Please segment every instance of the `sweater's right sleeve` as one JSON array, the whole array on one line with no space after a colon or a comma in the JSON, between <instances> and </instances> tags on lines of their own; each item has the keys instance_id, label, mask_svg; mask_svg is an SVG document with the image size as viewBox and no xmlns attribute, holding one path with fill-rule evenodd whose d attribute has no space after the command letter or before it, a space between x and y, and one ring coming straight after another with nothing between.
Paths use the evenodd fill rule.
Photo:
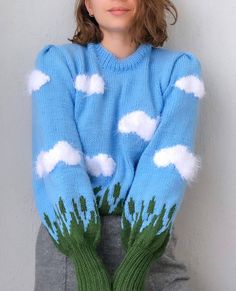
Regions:
<instances>
[{"instance_id":1,"label":"sweater's right sleeve","mask_svg":"<svg viewBox=\"0 0 236 291\"><path fill-rule=\"evenodd\" d=\"M152 262L163 255L171 235L172 226L181 207L186 189L196 179L198 171L201 165L201 157L195 154L195 144L200 106L200 101L205 95L205 89L200 62L196 56L190 52L177 53L171 69L169 79L162 96L163 100L163 105L158 119L158 123L153 134L141 155L136 167L133 181L126 198L122 215L122 225L121 238L126 251L126 255L114 275L113 291L144 291L145 279Z\"/></svg>"},{"instance_id":2,"label":"sweater's right sleeve","mask_svg":"<svg viewBox=\"0 0 236 291\"><path fill-rule=\"evenodd\" d=\"M82 146L74 115L75 88L73 78L67 64L65 57L59 46L53 45L46 45L37 55L34 69L30 72L28 80L28 91L32 98L32 184L36 206L42 222L48 231L57 248L64 254L70 257L75 267L78 290L89 291L99 291L110 290L110 283L105 269L101 260L95 251L100 239L101 223L93 189L86 168L82 150Z\"/></svg>"}]
</instances>

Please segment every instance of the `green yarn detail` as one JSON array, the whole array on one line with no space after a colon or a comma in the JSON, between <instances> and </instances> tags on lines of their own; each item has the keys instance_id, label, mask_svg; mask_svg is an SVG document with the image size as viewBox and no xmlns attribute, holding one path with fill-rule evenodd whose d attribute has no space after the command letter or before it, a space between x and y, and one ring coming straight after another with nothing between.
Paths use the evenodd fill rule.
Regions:
<instances>
[{"instance_id":1,"label":"green yarn detail","mask_svg":"<svg viewBox=\"0 0 236 291\"><path fill-rule=\"evenodd\" d=\"M127 252L123 260L117 269L113 277L113 283L112 290L115 291L124 291L122 290L131 291L144 291L145 284L148 272L150 268L152 262L154 258L160 257L164 252L167 244L169 240L169 231L166 236L165 232L161 234L159 238L159 248L154 254L148 249L150 248L145 248L135 243Z\"/></svg>"},{"instance_id":2,"label":"green yarn detail","mask_svg":"<svg viewBox=\"0 0 236 291\"><path fill-rule=\"evenodd\" d=\"M101 206L99 206L99 213L102 215L122 215L124 203L124 198L119 199L120 197L121 190L121 186L119 182L115 184L114 187L112 195L113 199L113 205L119 200L119 202L118 203L115 209L111 212L110 213L110 208L111 208L108 200L108 196L110 191L110 187L106 188L106 189L103 196L101 197L96 194L102 190L102 187L100 186L93 188L94 193L96 197L97 205L100 205L100 202L102 198Z\"/></svg>"},{"instance_id":3,"label":"green yarn detail","mask_svg":"<svg viewBox=\"0 0 236 291\"><path fill-rule=\"evenodd\" d=\"M150 200L147 212L148 212L148 218L149 216L149 215L153 214L153 213L155 206L155 199L153 196L152 200Z\"/></svg>"},{"instance_id":4,"label":"green yarn detail","mask_svg":"<svg viewBox=\"0 0 236 291\"><path fill-rule=\"evenodd\" d=\"M141 246L149 248L150 252L154 252L160 247L159 243L161 234L157 234L162 227L164 226L163 222L163 218L165 214L166 210L166 204L164 204L162 209L159 215L154 214L152 219L150 223L140 231L144 221L143 218L144 204L144 200L142 200L141 210L140 213L135 212L135 202L131 197L128 202L128 207L129 213L134 221L133 228L131 224L125 217L125 212L122 213L122 220L123 228L121 233L121 237L124 248L127 250L135 243L140 244ZM171 223L170 222L175 212L176 204L174 204L169 211L168 216L168 220L165 226L169 225L164 232L165 237L169 231L171 227ZM153 213L155 205L155 196L150 201L148 205L147 214L148 212L148 217Z\"/></svg>"},{"instance_id":5,"label":"green yarn detail","mask_svg":"<svg viewBox=\"0 0 236 291\"><path fill-rule=\"evenodd\" d=\"M164 204L159 215L154 214L155 203L155 196L150 200L147 207L147 217L153 215L150 223L141 230L144 220L144 200L141 201L141 209L140 213L136 210L135 200L131 197L128 202L128 210L133 220L133 227L131 224L125 217L125 212L122 213L122 220L123 226L121 234L122 242L126 252L126 254L122 262L114 274L113 283L113 291L143 291L144 289L146 276L153 260L162 256L170 239L171 220L174 214L176 208L176 204L171 207L168 213L168 218L165 230L159 233L163 226L163 219L166 213L166 204Z\"/></svg>"},{"instance_id":6,"label":"green yarn detail","mask_svg":"<svg viewBox=\"0 0 236 291\"><path fill-rule=\"evenodd\" d=\"M149 251L142 249L138 248L134 249L130 249L121 264L116 271L113 278L113 282L112 291L120 291L124 290L129 291L136 291L143 290L145 281L145 278L151 263L152 257Z\"/></svg>"},{"instance_id":7,"label":"green yarn detail","mask_svg":"<svg viewBox=\"0 0 236 291\"><path fill-rule=\"evenodd\" d=\"M90 218L86 231L85 229L83 220L79 213L77 204L74 198L72 198L73 211L70 211L70 215L71 219L69 223L70 227L69 230L65 222L67 222L66 209L62 197L59 197L58 205L55 206L54 211L55 215L57 219L55 221L51 221L48 215L44 211L44 218L47 226L50 231L57 234L58 240L53 237L49 231L49 233L57 248L66 255L69 256L72 250L76 246L79 244L87 243L94 247L98 244L101 238L100 228L101 224L100 218L98 214L98 209L95 203L95 210L90 211L91 215L91 220ZM86 200L84 196L81 196L79 200L82 211L86 217L87 212Z\"/></svg>"},{"instance_id":8,"label":"green yarn detail","mask_svg":"<svg viewBox=\"0 0 236 291\"><path fill-rule=\"evenodd\" d=\"M71 259L75 267L75 270L77 282L77 290L80 291L84 290L85 291L111 291L111 281L109 277L108 273L105 269L101 260L97 255L96 250L88 245L84 244L76 248L73 253Z\"/></svg>"},{"instance_id":9,"label":"green yarn detail","mask_svg":"<svg viewBox=\"0 0 236 291\"><path fill-rule=\"evenodd\" d=\"M101 238L101 223L100 216L98 215L98 209L95 203L95 210L91 211L91 219L90 219L86 229L85 229L83 220L79 213L77 204L74 198L72 198L73 211L70 211L70 215L71 219L69 225L69 231L67 224L66 226L67 219L66 215L67 211L62 197L59 197L58 205L55 206L54 212L57 219L55 221L51 221L48 215L44 212L45 221L48 229L55 234L57 234L58 240L56 240L49 231L49 234L54 242L55 246L63 253L71 259L74 264L77 281L77 290L79 291L83 290L94 291L111 291L111 283L107 272L102 261L96 253L96 248ZM88 212L85 196L80 196L79 201L81 209L86 219Z\"/></svg>"}]
</instances>

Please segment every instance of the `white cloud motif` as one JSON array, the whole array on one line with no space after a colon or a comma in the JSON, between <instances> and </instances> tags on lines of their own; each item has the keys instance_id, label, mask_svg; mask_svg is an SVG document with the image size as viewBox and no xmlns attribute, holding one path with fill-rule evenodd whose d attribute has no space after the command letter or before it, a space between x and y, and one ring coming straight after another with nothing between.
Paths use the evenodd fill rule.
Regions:
<instances>
[{"instance_id":1,"label":"white cloud motif","mask_svg":"<svg viewBox=\"0 0 236 291\"><path fill-rule=\"evenodd\" d=\"M78 74L76 77L74 87L75 85L76 90L81 91L87 94L87 95L91 95L95 93L104 93L104 81L102 77L98 74L92 74L91 76L84 74Z\"/></svg>"},{"instance_id":2,"label":"white cloud motif","mask_svg":"<svg viewBox=\"0 0 236 291\"><path fill-rule=\"evenodd\" d=\"M59 161L62 161L68 165L76 165L80 163L81 161L81 156L78 150L74 149L67 141L61 141L57 142L50 150L46 151L41 151L37 158L36 165L36 171L39 177L42 177L46 175L52 171L56 166Z\"/></svg>"},{"instance_id":3,"label":"white cloud motif","mask_svg":"<svg viewBox=\"0 0 236 291\"><path fill-rule=\"evenodd\" d=\"M147 141L151 140L152 137L159 122L160 118L159 115L156 119L154 118L150 118L144 111L138 110L127 114L120 119L118 125L118 130L122 133L132 133L136 134L141 138Z\"/></svg>"},{"instance_id":4,"label":"white cloud motif","mask_svg":"<svg viewBox=\"0 0 236 291\"><path fill-rule=\"evenodd\" d=\"M45 84L50 81L50 77L46 74L41 71L42 70L34 69L30 74L28 78L28 93L31 94L32 94L33 91L37 91L38 90Z\"/></svg>"},{"instance_id":5,"label":"white cloud motif","mask_svg":"<svg viewBox=\"0 0 236 291\"><path fill-rule=\"evenodd\" d=\"M196 156L188 150L188 148L184 145L179 144L174 146L164 148L158 151L156 151L153 157L153 160L156 166L161 167L166 167L171 164L174 164L179 173L180 173L181 177L189 182L191 182L196 178L198 170L201 166L201 158L198 156Z\"/></svg>"},{"instance_id":6,"label":"white cloud motif","mask_svg":"<svg viewBox=\"0 0 236 291\"><path fill-rule=\"evenodd\" d=\"M100 153L95 156L91 157L87 156L85 156L85 161L87 170L91 175L99 177L97 176L101 175L106 176L111 176L113 173L115 169L116 165L115 161L108 155L103 153Z\"/></svg>"},{"instance_id":7,"label":"white cloud motif","mask_svg":"<svg viewBox=\"0 0 236 291\"><path fill-rule=\"evenodd\" d=\"M205 89L204 82L194 75L189 75L179 79L175 82L175 86L180 89L185 91L187 93L193 93L195 97L202 98L205 96Z\"/></svg>"}]
</instances>

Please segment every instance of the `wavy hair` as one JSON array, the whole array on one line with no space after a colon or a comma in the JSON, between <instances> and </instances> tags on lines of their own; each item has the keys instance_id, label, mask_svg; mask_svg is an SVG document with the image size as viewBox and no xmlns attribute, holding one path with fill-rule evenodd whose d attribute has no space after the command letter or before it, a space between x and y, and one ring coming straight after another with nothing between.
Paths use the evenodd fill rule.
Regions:
<instances>
[{"instance_id":1,"label":"wavy hair","mask_svg":"<svg viewBox=\"0 0 236 291\"><path fill-rule=\"evenodd\" d=\"M173 16L174 22L170 24L173 25L176 23L178 17L178 13L176 8L173 3L169 0L137 0L137 8L131 24L129 28L129 34L131 38L131 42L134 42L136 44L145 43L149 43L155 47L163 46L164 42L168 39L167 26L167 13L169 13ZM103 33L100 29L98 24L95 18L90 16L85 5L85 0L76 0L74 13L76 20L77 25L72 39L67 38L70 42L85 45L89 42L95 42L93 43L101 42L103 38Z\"/></svg>"}]
</instances>

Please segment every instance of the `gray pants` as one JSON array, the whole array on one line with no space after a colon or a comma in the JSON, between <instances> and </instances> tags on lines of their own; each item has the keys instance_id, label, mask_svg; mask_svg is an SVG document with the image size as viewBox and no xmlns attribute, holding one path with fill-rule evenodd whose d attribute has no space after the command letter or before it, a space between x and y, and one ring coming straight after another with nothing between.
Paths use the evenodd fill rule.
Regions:
<instances>
[{"instance_id":1,"label":"gray pants","mask_svg":"<svg viewBox=\"0 0 236 291\"><path fill-rule=\"evenodd\" d=\"M41 223L37 238L35 254L35 284L34 291L76 291L76 278L74 268L70 259L58 250L54 244L45 227ZM165 252L162 257L152 263L147 278L145 286L145 290L150 291L190 291L189 282L190 277L189 276L186 267L183 263L176 260L174 252L177 241L174 226L173 227L173 231ZM102 237L101 242L97 250L105 265L107 267L107 271L112 275L122 260L124 256L120 235L120 216L105 216L100 218L102 219Z\"/></svg>"}]
</instances>

